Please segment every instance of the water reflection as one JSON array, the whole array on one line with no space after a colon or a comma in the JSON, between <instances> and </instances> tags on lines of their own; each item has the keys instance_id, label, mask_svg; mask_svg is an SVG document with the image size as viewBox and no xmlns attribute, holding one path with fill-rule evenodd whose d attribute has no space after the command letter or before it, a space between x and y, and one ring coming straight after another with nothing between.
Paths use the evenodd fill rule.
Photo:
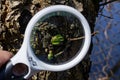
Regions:
<instances>
[{"instance_id":1,"label":"water reflection","mask_svg":"<svg viewBox=\"0 0 120 80\"><path fill-rule=\"evenodd\" d=\"M102 80L107 78L107 80L110 76L110 80L120 80L120 2L116 2L109 4L105 6L103 10L98 14L102 14L103 15L99 15L96 20L96 25L94 29L95 31L99 31L99 34L95 35L92 39L93 44L93 48L92 53L90 57L92 62L92 64L89 76L90 76L90 80L96 80L101 79L99 80L103 79Z\"/></svg>"}]
</instances>

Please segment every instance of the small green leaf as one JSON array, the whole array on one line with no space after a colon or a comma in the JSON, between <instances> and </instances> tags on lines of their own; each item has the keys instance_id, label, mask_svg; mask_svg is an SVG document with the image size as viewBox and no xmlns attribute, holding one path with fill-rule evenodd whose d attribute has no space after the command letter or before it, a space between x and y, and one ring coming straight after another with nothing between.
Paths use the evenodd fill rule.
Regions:
<instances>
[{"instance_id":1,"label":"small green leaf","mask_svg":"<svg viewBox=\"0 0 120 80\"><path fill-rule=\"evenodd\" d=\"M52 45L58 45L63 41L64 41L63 35L62 37L60 34L56 34L58 35L53 36L51 40Z\"/></svg>"},{"instance_id":2,"label":"small green leaf","mask_svg":"<svg viewBox=\"0 0 120 80\"><path fill-rule=\"evenodd\" d=\"M48 60L54 59L53 58L53 54L51 50L50 49L48 56Z\"/></svg>"}]
</instances>

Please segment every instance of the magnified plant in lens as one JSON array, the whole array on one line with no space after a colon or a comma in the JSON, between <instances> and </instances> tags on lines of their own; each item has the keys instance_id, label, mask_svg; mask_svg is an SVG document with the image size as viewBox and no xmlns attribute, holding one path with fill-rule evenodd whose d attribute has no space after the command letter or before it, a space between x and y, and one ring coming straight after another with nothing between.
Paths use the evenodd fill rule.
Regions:
<instances>
[{"instance_id":1,"label":"magnified plant in lens","mask_svg":"<svg viewBox=\"0 0 120 80\"><path fill-rule=\"evenodd\" d=\"M84 38L83 35L84 37L83 27L82 29L81 24L78 19L77 19L73 16L72 15L67 13L67 15L63 11L63 14L57 13L51 14L52 16L51 17L49 15L44 17L46 18L46 19L42 21L37 22L33 30L31 40L31 45L36 56L41 60L47 63L54 64L62 63L69 60L76 55L81 46L82 43ZM52 15L59 15L60 16L54 16ZM82 37L82 38L79 37L83 36Z\"/></svg>"}]
</instances>

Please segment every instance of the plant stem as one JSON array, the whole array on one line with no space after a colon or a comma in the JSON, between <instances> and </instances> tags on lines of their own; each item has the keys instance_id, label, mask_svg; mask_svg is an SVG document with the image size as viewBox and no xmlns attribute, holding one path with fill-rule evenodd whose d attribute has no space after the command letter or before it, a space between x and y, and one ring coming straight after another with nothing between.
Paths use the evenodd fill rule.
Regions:
<instances>
[{"instance_id":1,"label":"plant stem","mask_svg":"<svg viewBox=\"0 0 120 80\"><path fill-rule=\"evenodd\" d=\"M68 38L68 40L72 41L84 39L86 37L84 36L80 36L82 37L72 38ZM99 33L99 31L96 31L91 34L93 37L94 35Z\"/></svg>"},{"instance_id":2,"label":"plant stem","mask_svg":"<svg viewBox=\"0 0 120 80\"><path fill-rule=\"evenodd\" d=\"M60 52L54 55L54 57L56 57L62 54L64 51L60 51Z\"/></svg>"}]
</instances>

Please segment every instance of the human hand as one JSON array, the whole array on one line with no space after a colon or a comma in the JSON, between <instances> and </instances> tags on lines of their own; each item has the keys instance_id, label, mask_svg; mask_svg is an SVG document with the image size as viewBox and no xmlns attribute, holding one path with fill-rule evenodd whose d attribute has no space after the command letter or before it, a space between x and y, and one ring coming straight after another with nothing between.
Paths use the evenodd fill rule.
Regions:
<instances>
[{"instance_id":1,"label":"human hand","mask_svg":"<svg viewBox=\"0 0 120 80\"><path fill-rule=\"evenodd\" d=\"M5 64L12 56L12 53L11 53L7 51L0 50L0 69L1 67L1 66Z\"/></svg>"}]
</instances>

